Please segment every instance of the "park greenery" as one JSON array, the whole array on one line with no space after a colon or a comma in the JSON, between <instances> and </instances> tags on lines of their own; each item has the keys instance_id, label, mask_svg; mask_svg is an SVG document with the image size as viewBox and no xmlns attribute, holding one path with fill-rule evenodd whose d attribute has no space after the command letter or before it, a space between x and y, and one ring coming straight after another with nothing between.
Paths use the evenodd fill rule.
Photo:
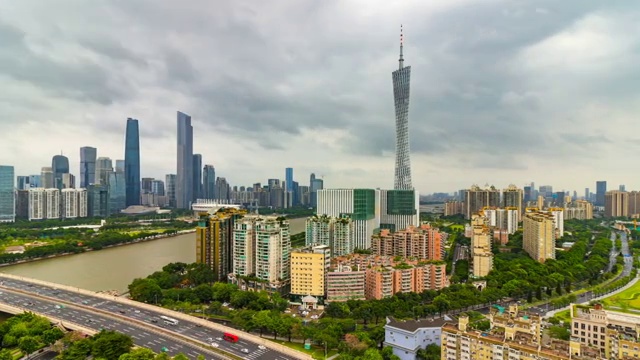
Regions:
<instances>
[{"instance_id":1,"label":"park greenery","mask_svg":"<svg viewBox=\"0 0 640 360\"><path fill-rule=\"evenodd\" d=\"M20 222L4 224L0 224L0 249L5 249L9 246L22 245L26 250L22 253L0 253L0 264L5 264L64 254L75 254L90 250L98 250L106 247L134 242L159 236L171 235L183 230L194 228L197 223L168 218L153 221L142 217L120 217L112 219L97 231L91 228L62 228L68 226L94 224L99 224L99 219L46 220L35 222Z\"/></svg>"},{"instance_id":2,"label":"park greenery","mask_svg":"<svg viewBox=\"0 0 640 360\"><path fill-rule=\"evenodd\" d=\"M64 332L50 323L48 319L28 312L11 317L0 325L0 337L1 341L0 348L0 360L13 360L15 357L19 358L23 355L28 355L44 347L51 345L64 336Z\"/></svg>"},{"instance_id":3,"label":"park greenery","mask_svg":"<svg viewBox=\"0 0 640 360\"><path fill-rule=\"evenodd\" d=\"M311 216L315 214L315 208L309 207L295 206L297 207L283 208L276 209L265 207L259 208L257 212L261 215L286 215L287 218L296 218L307 217Z\"/></svg>"}]
</instances>

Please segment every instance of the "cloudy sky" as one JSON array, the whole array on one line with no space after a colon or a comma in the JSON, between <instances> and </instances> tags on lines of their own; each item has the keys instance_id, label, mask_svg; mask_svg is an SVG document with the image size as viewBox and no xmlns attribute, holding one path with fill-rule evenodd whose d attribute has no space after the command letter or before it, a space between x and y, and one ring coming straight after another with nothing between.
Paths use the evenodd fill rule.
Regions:
<instances>
[{"instance_id":1,"label":"cloudy sky","mask_svg":"<svg viewBox=\"0 0 640 360\"><path fill-rule=\"evenodd\" d=\"M610 188L626 183L627 189L640 189L634 157L640 149L640 128L634 127L640 112L640 3L635 1L455 0L339 0L241 1L201 0L179 1L157 0L24 0L1 2L0 13L0 164L15 165L17 175L37 174L60 151L69 157L73 173L79 174L79 147L97 146L99 156L123 159L125 118L140 119L142 176L163 177L176 169L176 110L193 115L194 150L233 184L245 185L284 175L284 167L294 167L294 178L305 186L312 171L324 178L327 187L389 187L393 186L394 148L394 118L391 72L397 68L400 23L405 28L405 65L412 65L410 121L413 183L420 192L453 191L475 184L553 184L555 190L594 189L596 180L608 180Z\"/></svg>"}]
</instances>

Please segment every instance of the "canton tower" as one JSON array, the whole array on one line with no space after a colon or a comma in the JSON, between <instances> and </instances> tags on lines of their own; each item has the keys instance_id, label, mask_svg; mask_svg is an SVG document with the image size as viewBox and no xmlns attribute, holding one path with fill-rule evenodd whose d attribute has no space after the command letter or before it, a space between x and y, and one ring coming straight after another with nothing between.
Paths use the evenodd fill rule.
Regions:
<instances>
[{"instance_id":1,"label":"canton tower","mask_svg":"<svg viewBox=\"0 0 640 360\"><path fill-rule=\"evenodd\" d=\"M396 129L396 153L395 170L394 189L399 190L413 190L411 177L410 153L408 123L408 118L410 91L410 78L411 66L404 67L403 50L403 34L401 25L400 45L399 69L392 73L393 87L395 107Z\"/></svg>"}]
</instances>

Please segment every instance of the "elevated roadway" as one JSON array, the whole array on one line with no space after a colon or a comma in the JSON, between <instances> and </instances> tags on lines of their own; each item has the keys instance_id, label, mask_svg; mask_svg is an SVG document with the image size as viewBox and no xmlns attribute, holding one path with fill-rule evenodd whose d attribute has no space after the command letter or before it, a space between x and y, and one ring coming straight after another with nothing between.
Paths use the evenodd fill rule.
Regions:
<instances>
[{"instance_id":1,"label":"elevated roadway","mask_svg":"<svg viewBox=\"0 0 640 360\"><path fill-rule=\"evenodd\" d=\"M57 284L0 273L0 308L10 313L30 311L60 322L66 327L86 329L95 332L105 329L117 331L131 336L135 345L149 348L158 353L165 347L171 356L181 352L193 359L202 354L207 359L256 359L275 360L312 359L309 355L269 341L265 339L202 319L136 301ZM237 335L240 339L236 344L222 340L224 331ZM166 324L160 317L164 315L179 321L177 325Z\"/></svg>"}]
</instances>

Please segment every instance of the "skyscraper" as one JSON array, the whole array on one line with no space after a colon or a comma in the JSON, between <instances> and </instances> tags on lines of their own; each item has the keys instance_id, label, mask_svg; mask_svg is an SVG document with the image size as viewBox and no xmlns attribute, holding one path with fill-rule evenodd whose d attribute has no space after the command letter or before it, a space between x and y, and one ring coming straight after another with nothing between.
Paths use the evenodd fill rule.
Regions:
<instances>
[{"instance_id":1,"label":"skyscraper","mask_svg":"<svg viewBox=\"0 0 640 360\"><path fill-rule=\"evenodd\" d=\"M55 184L54 181L54 176L53 171L51 167L42 167L41 171L41 175L42 187L45 188L53 188Z\"/></svg>"},{"instance_id":2,"label":"skyscraper","mask_svg":"<svg viewBox=\"0 0 640 360\"><path fill-rule=\"evenodd\" d=\"M605 206L605 195L607 191L607 182L605 181L597 181L596 184L596 201L595 205L598 206Z\"/></svg>"},{"instance_id":3,"label":"skyscraper","mask_svg":"<svg viewBox=\"0 0 640 360\"><path fill-rule=\"evenodd\" d=\"M20 190L27 190L31 187L30 180L30 176L17 176L17 189Z\"/></svg>"},{"instance_id":4,"label":"skyscraper","mask_svg":"<svg viewBox=\"0 0 640 360\"><path fill-rule=\"evenodd\" d=\"M54 187L61 189L63 188L63 182L62 180L63 174L69 174L69 161L67 157L62 155L55 155L52 159L52 168L54 180Z\"/></svg>"},{"instance_id":5,"label":"skyscraper","mask_svg":"<svg viewBox=\"0 0 640 360\"><path fill-rule=\"evenodd\" d=\"M141 202L140 189L140 159L139 136L139 125L137 119L128 118L127 120L125 140L125 173L126 195L126 206L135 205L139 205Z\"/></svg>"},{"instance_id":6,"label":"skyscraper","mask_svg":"<svg viewBox=\"0 0 640 360\"><path fill-rule=\"evenodd\" d=\"M14 174L14 166L8 166L0 165L0 222L15 222L15 215Z\"/></svg>"},{"instance_id":7,"label":"skyscraper","mask_svg":"<svg viewBox=\"0 0 640 360\"><path fill-rule=\"evenodd\" d=\"M109 188L108 192L109 196L109 210L111 214L117 213L126 208L126 183L125 172L120 169L116 168L116 171L110 173L109 176L108 186Z\"/></svg>"},{"instance_id":8,"label":"skyscraper","mask_svg":"<svg viewBox=\"0 0 640 360\"><path fill-rule=\"evenodd\" d=\"M97 183L104 185L108 185L109 176L113 171L113 164L111 159L107 157L99 157L96 161L96 172L95 179Z\"/></svg>"},{"instance_id":9,"label":"skyscraper","mask_svg":"<svg viewBox=\"0 0 640 360\"><path fill-rule=\"evenodd\" d=\"M166 196L167 196L170 208L171 207L176 207L176 187L177 175L175 174L167 174L165 177Z\"/></svg>"},{"instance_id":10,"label":"skyscraper","mask_svg":"<svg viewBox=\"0 0 640 360\"><path fill-rule=\"evenodd\" d=\"M124 173L125 171L125 161L123 160L115 160L115 171L118 171Z\"/></svg>"},{"instance_id":11,"label":"skyscraper","mask_svg":"<svg viewBox=\"0 0 640 360\"><path fill-rule=\"evenodd\" d=\"M410 153L408 123L408 119L410 92L410 76L411 66L404 67L403 50L403 35L401 26L400 46L399 69L392 73L394 95L396 126L396 153L395 172L394 189L399 190L409 190L413 189L411 177Z\"/></svg>"},{"instance_id":12,"label":"skyscraper","mask_svg":"<svg viewBox=\"0 0 640 360\"><path fill-rule=\"evenodd\" d=\"M203 197L206 199L215 199L215 183L216 179L215 174L215 169L213 165L205 165L203 173Z\"/></svg>"},{"instance_id":13,"label":"skyscraper","mask_svg":"<svg viewBox=\"0 0 640 360\"><path fill-rule=\"evenodd\" d=\"M80 187L84 189L95 182L95 171L97 151L96 148L90 147L80 147Z\"/></svg>"},{"instance_id":14,"label":"skyscraper","mask_svg":"<svg viewBox=\"0 0 640 360\"><path fill-rule=\"evenodd\" d=\"M193 128L191 124L191 116L179 111L177 113L177 170L176 193L176 208L188 209L190 204L193 199Z\"/></svg>"},{"instance_id":15,"label":"skyscraper","mask_svg":"<svg viewBox=\"0 0 640 360\"><path fill-rule=\"evenodd\" d=\"M193 190L192 188L193 193L192 197L193 202L199 198L203 198L202 189L202 154L194 154L193 157Z\"/></svg>"},{"instance_id":16,"label":"skyscraper","mask_svg":"<svg viewBox=\"0 0 640 360\"><path fill-rule=\"evenodd\" d=\"M286 168L285 171L285 183L286 191L292 191L293 189L293 168Z\"/></svg>"}]
</instances>

